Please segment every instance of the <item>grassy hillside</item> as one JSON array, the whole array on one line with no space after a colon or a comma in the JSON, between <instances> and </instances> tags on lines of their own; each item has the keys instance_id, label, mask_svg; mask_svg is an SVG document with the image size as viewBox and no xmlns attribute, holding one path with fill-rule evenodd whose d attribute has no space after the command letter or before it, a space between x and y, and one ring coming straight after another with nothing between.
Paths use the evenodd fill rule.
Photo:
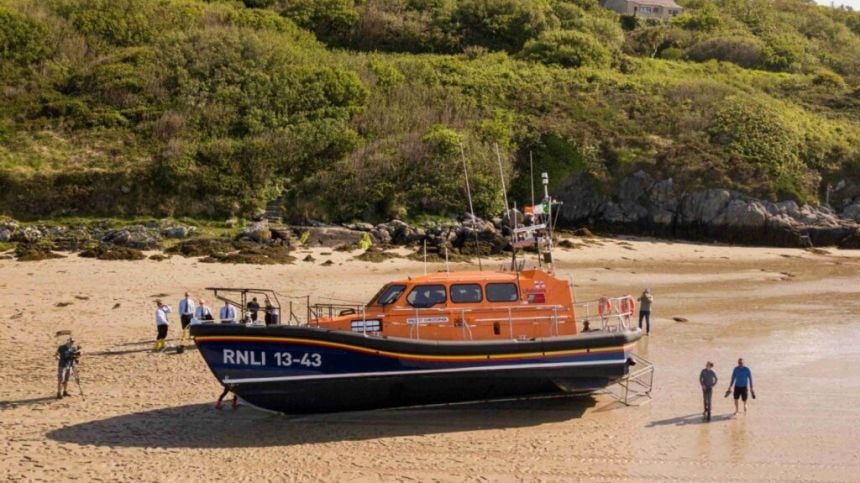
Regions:
<instances>
[{"instance_id":1,"label":"grassy hillside","mask_svg":"<svg viewBox=\"0 0 860 483\"><path fill-rule=\"evenodd\" d=\"M0 211L20 217L68 214L187 216L210 217L247 213L284 192L291 215L338 220L433 216L464 210L460 145L468 157L477 211L494 214L502 205L494 145L498 146L511 185L520 196L527 191L529 152L537 170L549 171L555 184L584 171L608 190L623 176L643 167L656 176L672 176L681 190L720 185L768 198L816 199L825 182L845 178L860 181L860 15L795 0L688 0L688 12L663 24L622 19L589 0L271 0L220 1L182 0L0 0Z\"/></svg>"}]
</instances>

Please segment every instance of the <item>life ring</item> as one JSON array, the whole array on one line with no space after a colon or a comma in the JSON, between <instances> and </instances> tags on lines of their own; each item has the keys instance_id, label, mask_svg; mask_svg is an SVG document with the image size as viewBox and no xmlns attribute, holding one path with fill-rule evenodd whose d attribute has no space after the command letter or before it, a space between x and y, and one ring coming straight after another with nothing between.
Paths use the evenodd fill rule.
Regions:
<instances>
[{"instance_id":1,"label":"life ring","mask_svg":"<svg viewBox=\"0 0 860 483\"><path fill-rule=\"evenodd\" d=\"M597 309L600 316L604 317L612 312L612 305L610 299L604 296L600 298L597 305Z\"/></svg>"},{"instance_id":2,"label":"life ring","mask_svg":"<svg viewBox=\"0 0 860 483\"><path fill-rule=\"evenodd\" d=\"M632 316L635 311L635 301L633 297L628 295L620 299L620 311L622 315Z\"/></svg>"}]
</instances>

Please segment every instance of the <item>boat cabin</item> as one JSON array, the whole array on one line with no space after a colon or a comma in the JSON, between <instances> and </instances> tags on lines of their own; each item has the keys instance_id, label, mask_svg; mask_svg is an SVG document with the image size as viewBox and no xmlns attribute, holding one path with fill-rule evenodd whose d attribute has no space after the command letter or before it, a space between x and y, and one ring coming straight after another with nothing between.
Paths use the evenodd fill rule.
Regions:
<instances>
[{"instance_id":1,"label":"boat cabin","mask_svg":"<svg viewBox=\"0 0 860 483\"><path fill-rule=\"evenodd\" d=\"M536 338L577 334L571 290L568 281L558 279L541 270L527 270L519 272L441 272L394 281L386 285L363 308L343 310L339 315L317 317L309 323L334 330L342 330L387 336L439 340L478 340L509 339L530 340Z\"/></svg>"}]
</instances>

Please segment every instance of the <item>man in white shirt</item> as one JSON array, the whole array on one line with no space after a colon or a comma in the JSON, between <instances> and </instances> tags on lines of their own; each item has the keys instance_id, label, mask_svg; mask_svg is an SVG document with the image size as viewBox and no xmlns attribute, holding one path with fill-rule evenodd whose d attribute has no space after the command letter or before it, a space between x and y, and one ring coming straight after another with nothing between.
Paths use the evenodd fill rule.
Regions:
<instances>
[{"instance_id":1,"label":"man in white shirt","mask_svg":"<svg viewBox=\"0 0 860 483\"><path fill-rule=\"evenodd\" d=\"M195 309L195 313L194 317L197 321L201 323L213 320L211 310L207 307L204 299L200 299L197 308Z\"/></svg>"},{"instance_id":2,"label":"man in white shirt","mask_svg":"<svg viewBox=\"0 0 860 483\"><path fill-rule=\"evenodd\" d=\"M225 305L221 308L219 314L221 323L236 323L236 310L229 302L225 301Z\"/></svg>"},{"instance_id":3,"label":"man in white shirt","mask_svg":"<svg viewBox=\"0 0 860 483\"><path fill-rule=\"evenodd\" d=\"M182 332L181 341L183 341L189 337L188 330L187 328L194 315L195 309L195 305L188 292L186 292L184 298L180 300L178 305L181 322Z\"/></svg>"},{"instance_id":4,"label":"man in white shirt","mask_svg":"<svg viewBox=\"0 0 860 483\"><path fill-rule=\"evenodd\" d=\"M165 340L168 332L169 327L168 314L171 313L171 308L160 301L162 300L156 300L157 308L155 312L155 320L157 328L157 337L154 348L154 351L164 350L166 344Z\"/></svg>"}]
</instances>

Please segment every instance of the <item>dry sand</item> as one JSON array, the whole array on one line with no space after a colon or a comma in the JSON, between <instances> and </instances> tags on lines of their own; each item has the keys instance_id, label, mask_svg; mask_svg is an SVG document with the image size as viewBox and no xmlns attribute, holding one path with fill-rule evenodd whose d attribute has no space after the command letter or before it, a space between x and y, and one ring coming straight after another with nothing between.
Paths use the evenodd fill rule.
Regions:
<instances>
[{"instance_id":1,"label":"dry sand","mask_svg":"<svg viewBox=\"0 0 860 483\"><path fill-rule=\"evenodd\" d=\"M213 265L176 257L166 261L108 262L77 258L24 263L0 259L0 435L0 481L209 480L253 481L502 480L860 480L860 252L830 250L825 254L792 249L742 248L644 240L599 239L573 250L558 251L560 274L573 276L579 301L605 294L636 293L649 286L655 294L653 335L639 344L638 353L656 363L656 384L651 404L626 408L605 395L298 417L272 415L241 406L238 411L212 409L220 388L194 349L181 354L151 353L153 297L161 293L175 307L185 288L200 296L207 286L268 286L282 293L364 301L393 276L423 272L422 263L399 260L376 264L351 261L351 254L314 250L315 261L275 267ZM72 383L73 397L55 401L55 330L72 329L85 352L80 371L86 402ZM737 357L743 355L753 372L758 397L746 415L730 418L733 407L722 395ZM713 421L703 424L697 374L707 359L714 360L719 378ZM175 320L170 338L177 335Z\"/></svg>"}]
</instances>

